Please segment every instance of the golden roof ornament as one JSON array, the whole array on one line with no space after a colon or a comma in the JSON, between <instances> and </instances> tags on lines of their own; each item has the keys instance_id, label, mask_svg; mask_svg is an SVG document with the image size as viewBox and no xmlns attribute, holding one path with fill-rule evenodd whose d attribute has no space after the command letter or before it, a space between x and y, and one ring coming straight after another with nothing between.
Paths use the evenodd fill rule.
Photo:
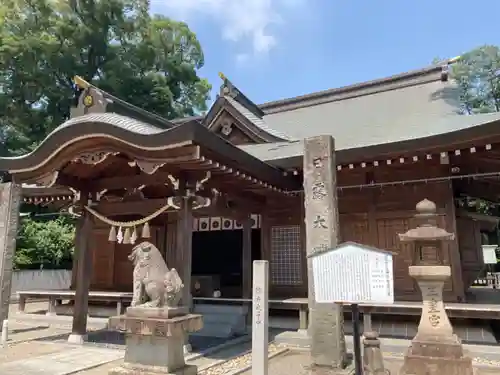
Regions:
<instances>
[{"instance_id":1,"label":"golden roof ornament","mask_svg":"<svg viewBox=\"0 0 500 375\"><path fill-rule=\"evenodd\" d=\"M83 89L87 89L91 87L90 83L85 80L81 77L79 76L75 76L73 80L75 84L76 85L80 88Z\"/></svg>"},{"instance_id":2,"label":"golden roof ornament","mask_svg":"<svg viewBox=\"0 0 500 375\"><path fill-rule=\"evenodd\" d=\"M218 73L218 74L221 80L222 79L224 81L228 80L227 79L227 77L221 72Z\"/></svg>"},{"instance_id":3,"label":"golden roof ornament","mask_svg":"<svg viewBox=\"0 0 500 375\"><path fill-rule=\"evenodd\" d=\"M86 94L83 99L83 103L85 107L90 107L94 104L94 100L91 94Z\"/></svg>"}]
</instances>

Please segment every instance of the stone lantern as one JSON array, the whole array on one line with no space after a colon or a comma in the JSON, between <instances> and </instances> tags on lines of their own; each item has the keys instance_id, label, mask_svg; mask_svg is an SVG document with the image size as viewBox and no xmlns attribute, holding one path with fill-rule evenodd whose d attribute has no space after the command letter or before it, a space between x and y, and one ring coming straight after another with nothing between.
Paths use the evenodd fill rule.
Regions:
<instances>
[{"instance_id":1,"label":"stone lantern","mask_svg":"<svg viewBox=\"0 0 500 375\"><path fill-rule=\"evenodd\" d=\"M451 267L444 264L443 247L444 243L454 239L454 233L450 233L437 226L436 204L426 199L417 204L415 218L418 222L417 227L399 235L400 242L413 243L415 252L412 264L409 268L409 273L417 282L422 294L422 312L417 334L413 340L406 355L400 375L444 375L448 374L473 375L472 358L464 356L461 340L453 333L453 329L444 307L443 298L444 283L451 277Z\"/></svg>"}]
</instances>

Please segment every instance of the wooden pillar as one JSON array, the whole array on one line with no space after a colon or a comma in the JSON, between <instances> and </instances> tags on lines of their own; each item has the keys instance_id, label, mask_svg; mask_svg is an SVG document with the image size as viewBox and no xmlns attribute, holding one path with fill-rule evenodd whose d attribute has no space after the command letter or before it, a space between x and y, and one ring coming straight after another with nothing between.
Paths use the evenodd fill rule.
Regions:
<instances>
[{"instance_id":1,"label":"wooden pillar","mask_svg":"<svg viewBox=\"0 0 500 375\"><path fill-rule=\"evenodd\" d=\"M178 213L177 224L177 233L176 237L177 241L177 259L176 266L183 282L184 286L183 294L181 303L184 305L191 306L191 280L192 258L192 230L193 226L192 205L190 199L187 197L183 197L181 207Z\"/></svg>"},{"instance_id":2,"label":"wooden pillar","mask_svg":"<svg viewBox=\"0 0 500 375\"><path fill-rule=\"evenodd\" d=\"M166 227L166 243L165 258L168 268L178 268L177 261L177 242L178 244L177 237L177 223L178 215L169 213L168 216L168 221Z\"/></svg>"},{"instance_id":3,"label":"wooden pillar","mask_svg":"<svg viewBox=\"0 0 500 375\"><path fill-rule=\"evenodd\" d=\"M459 246L458 236L456 235L453 240L448 243L450 264L452 268L452 288L457 302L465 302L467 289L463 279L463 273L461 257ZM455 204L453 194L453 190L451 180L448 185L447 193L448 197L445 207L446 213L446 227L445 229L452 233L458 233L457 230L456 215Z\"/></svg>"},{"instance_id":4,"label":"wooden pillar","mask_svg":"<svg viewBox=\"0 0 500 375\"><path fill-rule=\"evenodd\" d=\"M89 242L92 226L92 221L89 213L83 210L82 215L79 220L76 237L76 253L77 263L76 288L74 308L72 328L72 332L68 339L68 342L81 344L85 339L87 331L88 299L91 278L92 266L92 255L90 251ZM87 201L82 198L81 203L86 205ZM82 192L82 197L86 195Z\"/></svg>"},{"instance_id":5,"label":"wooden pillar","mask_svg":"<svg viewBox=\"0 0 500 375\"><path fill-rule=\"evenodd\" d=\"M252 293L252 220L250 214L242 221L243 227L242 256L242 298L250 298Z\"/></svg>"}]
</instances>

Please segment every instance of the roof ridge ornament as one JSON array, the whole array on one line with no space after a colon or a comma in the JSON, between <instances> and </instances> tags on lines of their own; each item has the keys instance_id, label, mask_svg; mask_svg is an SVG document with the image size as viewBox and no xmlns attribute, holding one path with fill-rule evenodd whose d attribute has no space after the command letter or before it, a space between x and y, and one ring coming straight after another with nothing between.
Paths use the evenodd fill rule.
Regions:
<instances>
[{"instance_id":1,"label":"roof ridge ornament","mask_svg":"<svg viewBox=\"0 0 500 375\"><path fill-rule=\"evenodd\" d=\"M105 97L103 92L79 76L75 76L73 80L76 86L81 90L76 107L71 108L70 113L70 118L77 117L92 113L106 113L106 109L109 102Z\"/></svg>"},{"instance_id":2,"label":"roof ridge ornament","mask_svg":"<svg viewBox=\"0 0 500 375\"><path fill-rule=\"evenodd\" d=\"M234 99L241 93L227 77L221 72L219 72L219 76L223 81L223 83L220 88L220 95L224 97L227 96L233 99Z\"/></svg>"}]
</instances>

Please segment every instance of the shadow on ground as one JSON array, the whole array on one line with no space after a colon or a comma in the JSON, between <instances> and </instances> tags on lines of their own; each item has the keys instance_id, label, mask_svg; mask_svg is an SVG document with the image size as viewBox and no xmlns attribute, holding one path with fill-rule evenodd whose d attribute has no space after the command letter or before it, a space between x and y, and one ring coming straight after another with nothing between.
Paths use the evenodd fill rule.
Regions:
<instances>
[{"instance_id":1,"label":"shadow on ground","mask_svg":"<svg viewBox=\"0 0 500 375\"><path fill-rule=\"evenodd\" d=\"M32 327L21 328L13 329L9 330L9 334L17 334L21 333L37 331L46 330L47 328L47 326L34 326Z\"/></svg>"},{"instance_id":2,"label":"shadow on ground","mask_svg":"<svg viewBox=\"0 0 500 375\"><path fill-rule=\"evenodd\" d=\"M90 332L89 331L87 340L84 345L94 345L119 349L125 349L125 333L121 332L104 329ZM210 337L190 336L189 341L192 347L193 351L199 352L224 343L228 341L228 339L222 338ZM70 334L68 333L53 335L35 339L34 341L59 343L66 342Z\"/></svg>"}]
</instances>

